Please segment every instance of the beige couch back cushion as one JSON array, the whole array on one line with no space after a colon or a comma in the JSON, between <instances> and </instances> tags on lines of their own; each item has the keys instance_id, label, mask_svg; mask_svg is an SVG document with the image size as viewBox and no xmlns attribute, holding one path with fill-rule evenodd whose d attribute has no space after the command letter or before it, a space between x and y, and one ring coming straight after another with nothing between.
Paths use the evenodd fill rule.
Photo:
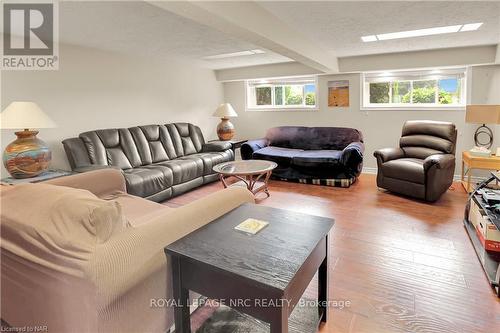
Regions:
<instances>
[{"instance_id":1,"label":"beige couch back cushion","mask_svg":"<svg viewBox=\"0 0 500 333\"><path fill-rule=\"evenodd\" d=\"M89 245L104 242L112 236L126 228L126 222L120 204L114 201L106 201L98 198L88 191L61 186L40 183L36 184L21 184L2 192L2 223L10 223L15 224L39 231L46 237L63 240L68 244L84 243Z\"/></svg>"}]
</instances>

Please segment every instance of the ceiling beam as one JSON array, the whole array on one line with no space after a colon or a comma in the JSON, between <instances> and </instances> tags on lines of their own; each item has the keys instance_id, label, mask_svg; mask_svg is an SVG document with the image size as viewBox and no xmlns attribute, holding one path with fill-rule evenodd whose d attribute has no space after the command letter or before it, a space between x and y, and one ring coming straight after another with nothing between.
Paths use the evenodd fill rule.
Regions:
<instances>
[{"instance_id":1,"label":"ceiling beam","mask_svg":"<svg viewBox=\"0 0 500 333\"><path fill-rule=\"evenodd\" d=\"M163 2L155 1L145 1L155 6L231 35L287 57L324 73L333 73L338 72L338 62L336 57L305 37L298 31L283 22L253 1L237 2L213 1L167 1Z\"/></svg>"},{"instance_id":2,"label":"ceiling beam","mask_svg":"<svg viewBox=\"0 0 500 333\"><path fill-rule=\"evenodd\" d=\"M468 65L491 64L495 61L495 57L498 57L498 48L494 45L486 45L482 46L475 46L448 48L434 49L414 51L367 55L347 57L340 57L339 62L341 72L356 72L369 71L392 70L414 68L425 68L449 66L463 66Z\"/></svg>"}]
</instances>

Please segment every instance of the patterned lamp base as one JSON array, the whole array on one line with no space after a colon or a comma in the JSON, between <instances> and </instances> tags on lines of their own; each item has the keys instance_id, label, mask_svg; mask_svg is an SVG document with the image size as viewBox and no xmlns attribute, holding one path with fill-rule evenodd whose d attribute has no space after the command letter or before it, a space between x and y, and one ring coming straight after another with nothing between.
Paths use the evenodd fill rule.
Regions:
<instances>
[{"instance_id":1,"label":"patterned lamp base","mask_svg":"<svg viewBox=\"0 0 500 333\"><path fill-rule=\"evenodd\" d=\"M234 125L230 122L228 118L222 118L220 123L218 124L217 129L217 134L219 138L219 139L225 141L230 140L234 137L235 133Z\"/></svg>"},{"instance_id":2,"label":"patterned lamp base","mask_svg":"<svg viewBox=\"0 0 500 333\"><path fill-rule=\"evenodd\" d=\"M34 177L39 175L48 169L51 158L51 152L47 145L41 140L36 137L39 131L35 131L23 130L25 131L16 132L17 139L8 145L5 150L3 156L3 162L5 167L12 177L17 178L27 178Z\"/></svg>"}]
</instances>

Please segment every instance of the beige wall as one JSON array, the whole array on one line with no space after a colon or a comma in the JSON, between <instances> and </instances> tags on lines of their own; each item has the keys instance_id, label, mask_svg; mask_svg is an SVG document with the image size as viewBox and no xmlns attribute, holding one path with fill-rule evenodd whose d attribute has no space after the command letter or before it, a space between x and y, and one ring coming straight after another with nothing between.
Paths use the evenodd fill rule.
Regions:
<instances>
[{"instance_id":1,"label":"beige wall","mask_svg":"<svg viewBox=\"0 0 500 333\"><path fill-rule=\"evenodd\" d=\"M58 128L40 130L39 137L48 143L53 151L52 167L67 169L69 168L61 143L64 138L76 136L81 132L101 128L126 127L144 124L159 124L171 122L191 122L201 127L206 139L216 137L215 130L217 119L210 116L218 104L222 102L223 93L222 84L216 81L214 71L197 68L182 62L166 59L162 60L144 59L85 48L66 45L60 45L60 69L56 71L3 71L1 79L1 106L2 110L11 102L17 100L34 100L58 124ZM2 130L1 150L15 138L12 130ZM7 174L2 165L2 177Z\"/></svg>"},{"instance_id":2,"label":"beige wall","mask_svg":"<svg viewBox=\"0 0 500 333\"><path fill-rule=\"evenodd\" d=\"M234 121L239 138L258 138L263 136L267 128L283 125L328 126L341 126L357 128L363 132L366 146L365 161L366 171L373 171L377 164L372 152L379 148L397 146L403 124L406 120L417 119L423 119L449 121L456 124L459 132L457 150L459 152L471 148L473 144L472 136L476 126L464 123L465 112L456 110L440 111L360 111L360 74L340 74L338 75L319 76L319 111L290 111L270 112L245 111L244 81L224 83L225 100L233 105L239 115ZM500 103L500 89L500 65L472 67L468 80L470 103ZM332 108L327 106L327 84L328 80L350 80L350 108ZM456 174L460 173L460 153L458 155ZM497 137L494 147L500 144L500 131L497 130Z\"/></svg>"}]
</instances>

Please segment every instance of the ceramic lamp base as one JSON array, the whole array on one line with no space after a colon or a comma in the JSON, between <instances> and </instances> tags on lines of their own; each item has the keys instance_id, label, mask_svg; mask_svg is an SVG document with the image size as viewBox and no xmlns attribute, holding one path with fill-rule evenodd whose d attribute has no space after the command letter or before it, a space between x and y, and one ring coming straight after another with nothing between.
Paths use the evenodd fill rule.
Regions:
<instances>
[{"instance_id":1,"label":"ceramic lamp base","mask_svg":"<svg viewBox=\"0 0 500 333\"><path fill-rule=\"evenodd\" d=\"M7 146L3 154L3 162L5 167L12 177L17 178L31 178L39 175L48 169L51 158L51 152L47 145L41 140L36 137L39 131L35 131L23 130L25 131L16 132L17 139Z\"/></svg>"},{"instance_id":2,"label":"ceramic lamp base","mask_svg":"<svg viewBox=\"0 0 500 333\"><path fill-rule=\"evenodd\" d=\"M217 129L217 134L220 140L226 141L231 139L233 138L235 134L235 130L234 125L230 122L228 118L222 118L220 123L218 124Z\"/></svg>"}]
</instances>

